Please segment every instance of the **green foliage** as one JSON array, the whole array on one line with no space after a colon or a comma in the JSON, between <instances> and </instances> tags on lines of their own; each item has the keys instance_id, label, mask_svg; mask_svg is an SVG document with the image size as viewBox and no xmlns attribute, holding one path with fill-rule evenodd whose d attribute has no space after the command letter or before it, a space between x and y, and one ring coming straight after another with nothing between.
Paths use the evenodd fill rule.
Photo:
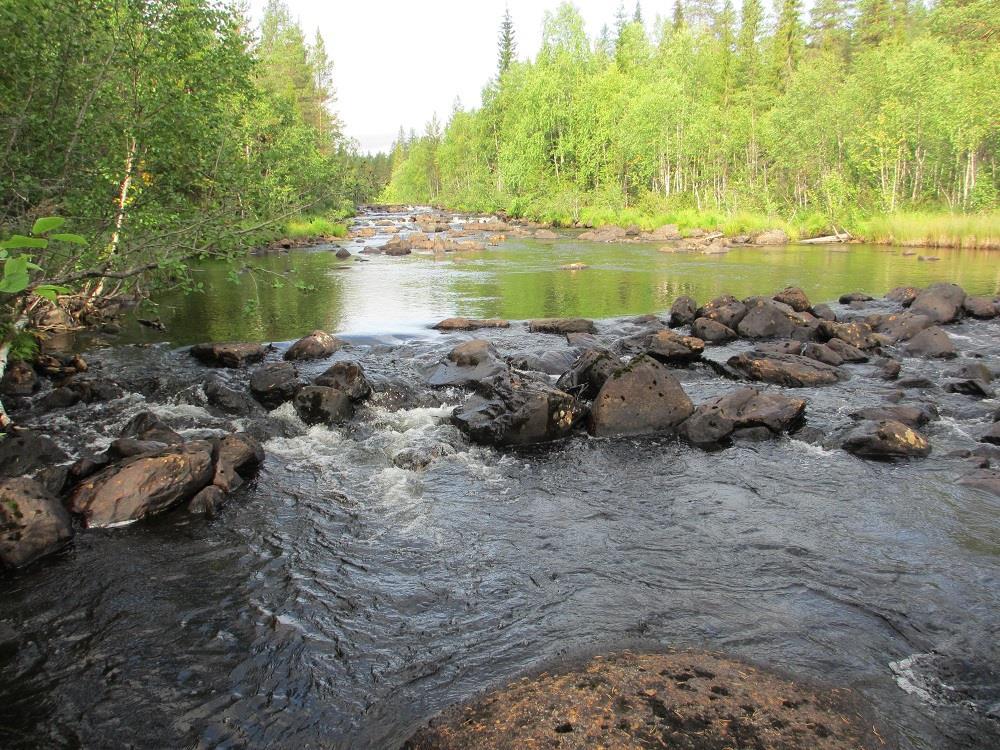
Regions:
<instances>
[{"instance_id":1,"label":"green foliage","mask_svg":"<svg viewBox=\"0 0 1000 750\"><path fill-rule=\"evenodd\" d=\"M289 220L285 225L285 235L291 238L312 238L324 236L331 236L341 238L347 236L348 231L346 226L323 217L310 217L306 216Z\"/></svg>"},{"instance_id":2,"label":"green foliage","mask_svg":"<svg viewBox=\"0 0 1000 750\"><path fill-rule=\"evenodd\" d=\"M874 0L866 12L873 18L890 9L889 33L866 28L853 17L848 0L821 0L813 5L807 30L800 0L779 2L777 26L768 34L761 0L743 0L736 30L730 3L697 0L684 3L681 23L659 22L650 35L621 8L617 27L591 44L579 15L568 3L546 16L542 48L535 60L512 64L497 83L486 88L480 109L455 112L442 135L400 136L392 153L392 176L384 197L395 202L439 203L470 210L496 210L563 223L648 223L693 212L702 222L715 215L733 228L764 221L795 233L820 233L877 214L904 211L987 211L996 208L1000 182L1000 46L981 42L1000 36L1000 19L990 3L957 1L947 0L926 15L889 0Z\"/></svg>"}]
</instances>

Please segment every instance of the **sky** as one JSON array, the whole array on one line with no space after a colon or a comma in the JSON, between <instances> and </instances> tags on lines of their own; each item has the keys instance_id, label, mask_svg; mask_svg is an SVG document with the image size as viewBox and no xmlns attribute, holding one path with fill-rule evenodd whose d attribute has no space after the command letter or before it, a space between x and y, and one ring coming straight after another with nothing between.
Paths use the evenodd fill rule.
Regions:
<instances>
[{"instance_id":1,"label":"sky","mask_svg":"<svg viewBox=\"0 0 1000 750\"><path fill-rule=\"evenodd\" d=\"M401 126L420 132L435 113L443 124L448 118L458 96L465 108L479 106L482 88L496 72L498 31L505 7L509 7L515 27L519 59L533 58L540 46L544 12L556 8L559 0L427 0L418 3L401 0L284 0L310 40L318 27L334 64L334 81L337 92L336 110L344 124L345 134L357 141L362 152L388 151ZM575 0L591 37L597 36L605 23L612 28L620 0ZM674 0L645 0L642 4L643 17L650 22L657 14L670 18ZM252 0L251 10L258 23L266 0ZM634 0L624 3L630 15L634 8Z\"/></svg>"}]
</instances>

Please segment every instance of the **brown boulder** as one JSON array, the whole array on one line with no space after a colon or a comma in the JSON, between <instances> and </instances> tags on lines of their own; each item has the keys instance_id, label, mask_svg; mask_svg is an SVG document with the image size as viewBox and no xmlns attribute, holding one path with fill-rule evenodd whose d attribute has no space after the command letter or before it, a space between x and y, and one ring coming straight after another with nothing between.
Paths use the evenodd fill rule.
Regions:
<instances>
[{"instance_id":1,"label":"brown boulder","mask_svg":"<svg viewBox=\"0 0 1000 750\"><path fill-rule=\"evenodd\" d=\"M485 393L474 395L452 413L452 422L475 443L498 446L525 445L556 440L568 436L580 417L581 410L573 396L541 382L516 377L496 379Z\"/></svg>"},{"instance_id":2,"label":"brown boulder","mask_svg":"<svg viewBox=\"0 0 1000 750\"><path fill-rule=\"evenodd\" d=\"M806 401L769 393L763 393L753 388L745 388L710 400L698 406L694 412L683 424L682 431L686 438L697 445L708 445L718 443L730 437L736 430L763 427L772 435L793 430L801 424L806 408Z\"/></svg>"},{"instance_id":3,"label":"brown boulder","mask_svg":"<svg viewBox=\"0 0 1000 750\"><path fill-rule=\"evenodd\" d=\"M158 454L146 455L110 467L88 478L76 486L68 501L69 510L83 516L88 527L100 527L118 525L164 511L179 503L191 498L212 481L214 470L211 444L203 441L194 441L184 445L170 448Z\"/></svg>"},{"instance_id":4,"label":"brown boulder","mask_svg":"<svg viewBox=\"0 0 1000 750\"><path fill-rule=\"evenodd\" d=\"M747 306L728 294L714 299L696 311L696 318L704 318L715 321L735 331L740 322L747 313Z\"/></svg>"},{"instance_id":5,"label":"brown boulder","mask_svg":"<svg viewBox=\"0 0 1000 750\"><path fill-rule=\"evenodd\" d=\"M8 365L0 382L0 393L7 396L29 396L39 388L38 378L33 367L24 361L17 361Z\"/></svg>"},{"instance_id":6,"label":"brown boulder","mask_svg":"<svg viewBox=\"0 0 1000 750\"><path fill-rule=\"evenodd\" d=\"M947 333L939 327L933 326L922 331L910 339L906 346L907 354L927 358L955 358L957 354L953 343Z\"/></svg>"},{"instance_id":7,"label":"brown boulder","mask_svg":"<svg viewBox=\"0 0 1000 750\"><path fill-rule=\"evenodd\" d=\"M664 365L647 356L643 355L613 373L604 384L594 401L588 427L593 435L601 437L644 434L673 430L694 411L693 404L677 380Z\"/></svg>"},{"instance_id":8,"label":"brown boulder","mask_svg":"<svg viewBox=\"0 0 1000 750\"><path fill-rule=\"evenodd\" d=\"M538 319L529 321L529 332L536 333L564 334L575 333L596 333L596 328L592 320L581 318L571 318L569 319Z\"/></svg>"},{"instance_id":9,"label":"brown boulder","mask_svg":"<svg viewBox=\"0 0 1000 750\"><path fill-rule=\"evenodd\" d=\"M323 331L316 330L294 343L284 354L284 359L289 361L319 359L329 356L345 346L345 342Z\"/></svg>"},{"instance_id":10,"label":"brown boulder","mask_svg":"<svg viewBox=\"0 0 1000 750\"><path fill-rule=\"evenodd\" d=\"M787 287L772 298L772 299L787 305L797 312L805 312L810 310L811 306L810 302L802 289L797 287Z\"/></svg>"},{"instance_id":11,"label":"brown boulder","mask_svg":"<svg viewBox=\"0 0 1000 750\"><path fill-rule=\"evenodd\" d=\"M973 317L980 319L992 319L998 316L998 306L994 300L988 297L974 296L969 296L964 300L963 307L966 313Z\"/></svg>"},{"instance_id":12,"label":"brown boulder","mask_svg":"<svg viewBox=\"0 0 1000 750\"><path fill-rule=\"evenodd\" d=\"M800 355L790 354L768 354L754 351L739 354L729 359L727 365L753 380L773 383L790 387L805 387L832 384L842 379L843 375L837 368Z\"/></svg>"},{"instance_id":13,"label":"brown boulder","mask_svg":"<svg viewBox=\"0 0 1000 750\"><path fill-rule=\"evenodd\" d=\"M702 317L695 320L692 325L692 334L696 337L708 343L719 344L730 342L738 338L736 332L718 321Z\"/></svg>"},{"instance_id":14,"label":"brown boulder","mask_svg":"<svg viewBox=\"0 0 1000 750\"><path fill-rule=\"evenodd\" d=\"M686 295L678 298L673 302L670 313L670 325L675 327L692 324L695 320L698 307L697 302L691 297Z\"/></svg>"},{"instance_id":15,"label":"brown boulder","mask_svg":"<svg viewBox=\"0 0 1000 750\"><path fill-rule=\"evenodd\" d=\"M347 394L338 389L322 386L306 386L297 392L293 400L293 406L300 419L307 424L321 424L332 425L341 424L348 421L353 417L355 408L354 403Z\"/></svg>"},{"instance_id":16,"label":"brown boulder","mask_svg":"<svg viewBox=\"0 0 1000 750\"><path fill-rule=\"evenodd\" d=\"M949 283L937 283L931 285L918 294L910 306L910 311L915 314L924 315L936 323L948 323L956 321L964 313L963 306L966 299L966 292L957 285Z\"/></svg>"},{"instance_id":17,"label":"brown boulder","mask_svg":"<svg viewBox=\"0 0 1000 750\"><path fill-rule=\"evenodd\" d=\"M884 459L918 457L925 457L931 453L931 446L927 439L914 429L896 420L886 420L878 422L870 421L863 423L849 434L842 445L845 450L861 457L867 458Z\"/></svg>"},{"instance_id":18,"label":"brown boulder","mask_svg":"<svg viewBox=\"0 0 1000 750\"><path fill-rule=\"evenodd\" d=\"M336 388L345 392L352 401L360 401L369 397L372 392L371 383L367 377L363 368L360 363L351 361L341 361L333 365L316 378L315 385Z\"/></svg>"}]
</instances>

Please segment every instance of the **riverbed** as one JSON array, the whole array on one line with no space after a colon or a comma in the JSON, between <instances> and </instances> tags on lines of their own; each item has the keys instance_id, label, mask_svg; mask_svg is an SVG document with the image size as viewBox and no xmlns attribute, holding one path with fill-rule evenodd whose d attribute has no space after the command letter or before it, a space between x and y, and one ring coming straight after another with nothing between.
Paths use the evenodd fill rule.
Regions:
<instances>
[{"instance_id":1,"label":"riverbed","mask_svg":"<svg viewBox=\"0 0 1000 750\"><path fill-rule=\"evenodd\" d=\"M287 403L271 414L263 471L212 521L176 512L120 529L87 531L62 553L0 580L0 620L22 633L16 650L0 652L0 745L7 747L396 747L435 712L509 679L561 660L623 648L696 648L724 653L817 685L849 688L869 707L891 748L995 748L1000 741L1000 533L997 496L955 482L969 466L951 453L972 448L999 404L931 388L907 391L905 403L935 403L942 415L925 429L935 448L929 459L891 463L861 460L826 440L850 423L847 412L891 398L897 387L870 377L871 365L851 365L849 381L794 392L808 401L808 433L705 452L670 437L595 439L583 435L533 448L500 450L471 445L447 419L466 394L459 389L427 390L419 373L471 334L440 334L426 326L452 314L513 319L572 314L599 318L597 339L607 343L636 328L631 315L663 312L677 295L770 294L791 283L844 314L889 310L880 299L859 310L835 304L838 294L947 279L978 295L1000 292L996 256L941 250L939 261L921 261L886 248L742 248L721 256L666 255L647 245L604 246L567 240L510 240L499 248L441 258L417 255L340 261L325 247L257 258L253 261L283 274L284 288L228 284L220 267L202 268L206 294L158 299L165 333L131 326L113 346L91 341L91 369L121 381L127 395L110 403L75 406L37 419L67 449L104 448L133 414L149 409L188 438L247 426L208 407L199 384L209 376L245 388L245 371L209 371L186 354L185 343L232 339L282 342L268 358L278 360L289 341L316 327L341 333L351 344L332 358L362 361L378 392L349 427L303 426ZM481 333L504 355L542 362L573 355L567 340L515 327ZM948 329L966 357L1000 368L998 322L968 320ZM706 367L676 371L695 403L735 388ZM397 459L407 448L437 447L437 459L416 469ZM906 359L907 376L939 378L944 364ZM737 341L706 353L719 362L749 346ZM326 369L327 361L302 368L309 377ZM569 262L586 263L582 272L559 269Z\"/></svg>"}]
</instances>

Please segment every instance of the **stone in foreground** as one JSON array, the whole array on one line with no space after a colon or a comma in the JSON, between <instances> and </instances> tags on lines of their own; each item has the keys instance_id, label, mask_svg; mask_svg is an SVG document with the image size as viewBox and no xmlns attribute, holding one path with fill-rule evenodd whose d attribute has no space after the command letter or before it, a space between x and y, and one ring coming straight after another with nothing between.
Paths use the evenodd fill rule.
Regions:
<instances>
[{"instance_id":1,"label":"stone in foreground","mask_svg":"<svg viewBox=\"0 0 1000 750\"><path fill-rule=\"evenodd\" d=\"M474 395L452 413L452 422L475 443L498 446L524 445L555 440L568 436L581 413L574 396L540 382L526 379L498 377L484 389L486 395Z\"/></svg>"},{"instance_id":2,"label":"stone in foreground","mask_svg":"<svg viewBox=\"0 0 1000 750\"><path fill-rule=\"evenodd\" d=\"M850 433L845 440L842 447L849 452L864 458L886 459L899 458L925 457L931 453L930 443L923 435L900 421L894 420L864 422Z\"/></svg>"},{"instance_id":3,"label":"stone in foreground","mask_svg":"<svg viewBox=\"0 0 1000 750\"><path fill-rule=\"evenodd\" d=\"M677 380L666 367L650 357L643 355L618 370L609 377L594 400L588 425L591 434L601 437L647 434L673 430L694 412L693 404Z\"/></svg>"},{"instance_id":4,"label":"stone in foreground","mask_svg":"<svg viewBox=\"0 0 1000 750\"><path fill-rule=\"evenodd\" d=\"M21 567L62 548L73 536L72 523L69 515L60 502L39 483L26 477L0 480L0 565L11 567Z\"/></svg>"},{"instance_id":5,"label":"stone in foreground","mask_svg":"<svg viewBox=\"0 0 1000 750\"><path fill-rule=\"evenodd\" d=\"M805 400L786 397L777 394L763 393L753 388L744 388L729 394L712 399L698 406L694 413L683 424L682 431L686 438L697 445L710 445L719 443L729 438L737 430L762 427L771 435L792 431L802 423L806 407Z\"/></svg>"},{"instance_id":6,"label":"stone in foreground","mask_svg":"<svg viewBox=\"0 0 1000 750\"><path fill-rule=\"evenodd\" d=\"M223 343L204 343L193 346L190 350L190 354L201 363L209 366L227 368L239 368L249 364L260 362L264 359L266 352L265 348L260 344L236 342L227 342Z\"/></svg>"},{"instance_id":7,"label":"stone in foreground","mask_svg":"<svg viewBox=\"0 0 1000 750\"><path fill-rule=\"evenodd\" d=\"M540 748L602 748L612 750L639 748L675 748L679 750L722 750L726 748L763 748L789 750L854 750L884 746L869 722L859 714L852 698L843 691L818 692L746 664L703 653L638 654L627 652L595 658L578 668L551 669L535 676L523 678L463 705L452 707L415 733L403 746L405 750L468 750Z\"/></svg>"},{"instance_id":8,"label":"stone in foreground","mask_svg":"<svg viewBox=\"0 0 1000 750\"><path fill-rule=\"evenodd\" d=\"M293 400L293 406L300 419L307 424L320 424L331 425L342 424L350 420L354 414L354 403L347 393L339 389L325 386L306 386L297 393Z\"/></svg>"},{"instance_id":9,"label":"stone in foreground","mask_svg":"<svg viewBox=\"0 0 1000 750\"><path fill-rule=\"evenodd\" d=\"M508 369L507 365L500 357L493 345L488 340L474 339L455 346L444 359L429 369L426 374L427 383L433 387L460 386L474 384L507 373Z\"/></svg>"},{"instance_id":10,"label":"stone in foreground","mask_svg":"<svg viewBox=\"0 0 1000 750\"><path fill-rule=\"evenodd\" d=\"M161 512L195 495L212 482L214 471L212 456L213 446L205 441L194 441L156 454L142 456L108 468L78 484L67 502L71 511L83 516L88 527L106 527L137 520L146 516Z\"/></svg>"},{"instance_id":11,"label":"stone in foreground","mask_svg":"<svg viewBox=\"0 0 1000 750\"><path fill-rule=\"evenodd\" d=\"M271 363L257 369L251 374L250 383L251 394L265 407L270 410L276 408L282 404L293 399L295 395L305 384L299 377L297 369L291 363Z\"/></svg>"},{"instance_id":12,"label":"stone in foreground","mask_svg":"<svg viewBox=\"0 0 1000 750\"><path fill-rule=\"evenodd\" d=\"M905 348L908 355L926 358L945 359L957 357L957 353L953 343L946 331L936 325L922 331L911 338Z\"/></svg>"}]
</instances>

